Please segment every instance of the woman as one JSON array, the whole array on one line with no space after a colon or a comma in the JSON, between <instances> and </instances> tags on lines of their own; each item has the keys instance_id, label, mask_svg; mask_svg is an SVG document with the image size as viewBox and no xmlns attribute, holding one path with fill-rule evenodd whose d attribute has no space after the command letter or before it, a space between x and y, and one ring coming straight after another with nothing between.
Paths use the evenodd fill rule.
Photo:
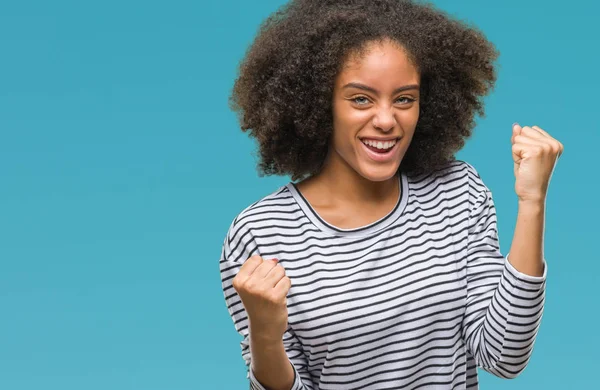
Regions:
<instances>
[{"instance_id":1,"label":"woman","mask_svg":"<svg viewBox=\"0 0 600 390\"><path fill-rule=\"evenodd\" d=\"M232 106L240 113L241 127L258 140L261 174L290 174L292 181L243 210L232 222L223 245L220 267L224 296L237 331L243 336L241 347L252 389L353 389L478 388L477 366L502 378L512 378L521 373L529 361L542 315L547 271L542 248L545 199L552 169L564 147L541 128L514 125L511 140L519 210L509 258L500 254L493 197L473 166L453 157L473 131L475 113L484 114L482 99L491 90L496 78L493 62L499 54L478 30L459 22L431 6L400 0L292 1L266 20L241 66L232 97Z\"/></svg>"}]
</instances>

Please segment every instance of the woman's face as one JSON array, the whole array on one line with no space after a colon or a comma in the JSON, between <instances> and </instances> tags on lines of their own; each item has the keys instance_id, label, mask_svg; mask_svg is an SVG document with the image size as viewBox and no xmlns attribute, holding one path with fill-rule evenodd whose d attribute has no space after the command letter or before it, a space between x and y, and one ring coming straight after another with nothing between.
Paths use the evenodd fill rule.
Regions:
<instances>
[{"instance_id":1,"label":"woman's face","mask_svg":"<svg viewBox=\"0 0 600 390\"><path fill-rule=\"evenodd\" d=\"M382 43L374 42L369 45L367 54L362 57L350 56L336 79L333 94L333 134L330 150L329 159L341 159L340 162L354 169L358 174L371 181L381 181L389 179L394 176L411 141L419 116L419 90L420 76L417 70L410 62L405 53L398 45L387 40Z\"/></svg>"}]
</instances>

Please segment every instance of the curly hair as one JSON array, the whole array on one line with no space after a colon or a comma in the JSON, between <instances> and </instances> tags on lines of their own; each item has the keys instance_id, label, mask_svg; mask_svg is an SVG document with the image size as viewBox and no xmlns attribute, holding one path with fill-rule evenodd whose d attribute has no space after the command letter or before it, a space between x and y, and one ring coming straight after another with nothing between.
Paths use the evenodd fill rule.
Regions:
<instances>
[{"instance_id":1,"label":"curly hair","mask_svg":"<svg viewBox=\"0 0 600 390\"><path fill-rule=\"evenodd\" d=\"M258 166L259 175L291 175L292 181L318 173L323 165L333 129L332 101L334 81L349 54L362 54L369 42L391 39L404 47L420 75L420 113L414 136L399 169L419 174L434 171L455 159L454 154L463 147L475 126L474 115L485 116L483 99L493 88L497 77L494 62L500 53L476 27L451 17L431 4L407 0L291 0L262 22L256 36L239 65L239 76L235 81L229 103L232 110L237 112L242 131L247 132L258 141L260 159Z\"/></svg>"}]
</instances>

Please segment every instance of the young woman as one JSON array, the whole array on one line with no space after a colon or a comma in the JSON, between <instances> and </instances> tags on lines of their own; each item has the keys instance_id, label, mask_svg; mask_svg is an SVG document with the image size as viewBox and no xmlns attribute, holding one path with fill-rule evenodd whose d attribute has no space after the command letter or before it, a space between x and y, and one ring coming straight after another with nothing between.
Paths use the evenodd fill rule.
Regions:
<instances>
[{"instance_id":1,"label":"young woman","mask_svg":"<svg viewBox=\"0 0 600 390\"><path fill-rule=\"evenodd\" d=\"M502 378L513 378L523 371L530 358L543 311L547 267L543 255L544 205L551 173L563 146L540 127L513 125L511 142L519 210L509 258L500 254L493 197L473 166L453 157L473 131L475 113L484 114L481 98L490 92L496 79L493 62L499 54L480 32L427 5L404 0L305 0L291 2L267 19L242 63L232 96L232 107L240 113L241 128L258 140L261 174L291 175L292 181L243 210L232 222L223 245L220 272L227 308L242 339L242 352L252 389L477 389L477 366Z\"/></svg>"}]
</instances>

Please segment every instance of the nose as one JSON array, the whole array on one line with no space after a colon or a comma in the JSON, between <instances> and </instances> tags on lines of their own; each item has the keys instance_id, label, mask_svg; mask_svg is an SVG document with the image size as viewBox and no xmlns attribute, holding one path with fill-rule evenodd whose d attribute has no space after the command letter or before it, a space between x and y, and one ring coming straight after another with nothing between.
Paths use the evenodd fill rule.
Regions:
<instances>
[{"instance_id":1,"label":"nose","mask_svg":"<svg viewBox=\"0 0 600 390\"><path fill-rule=\"evenodd\" d=\"M382 107L378 109L378 110L373 120L373 125L382 131L387 132L393 129L397 122L392 108Z\"/></svg>"}]
</instances>

